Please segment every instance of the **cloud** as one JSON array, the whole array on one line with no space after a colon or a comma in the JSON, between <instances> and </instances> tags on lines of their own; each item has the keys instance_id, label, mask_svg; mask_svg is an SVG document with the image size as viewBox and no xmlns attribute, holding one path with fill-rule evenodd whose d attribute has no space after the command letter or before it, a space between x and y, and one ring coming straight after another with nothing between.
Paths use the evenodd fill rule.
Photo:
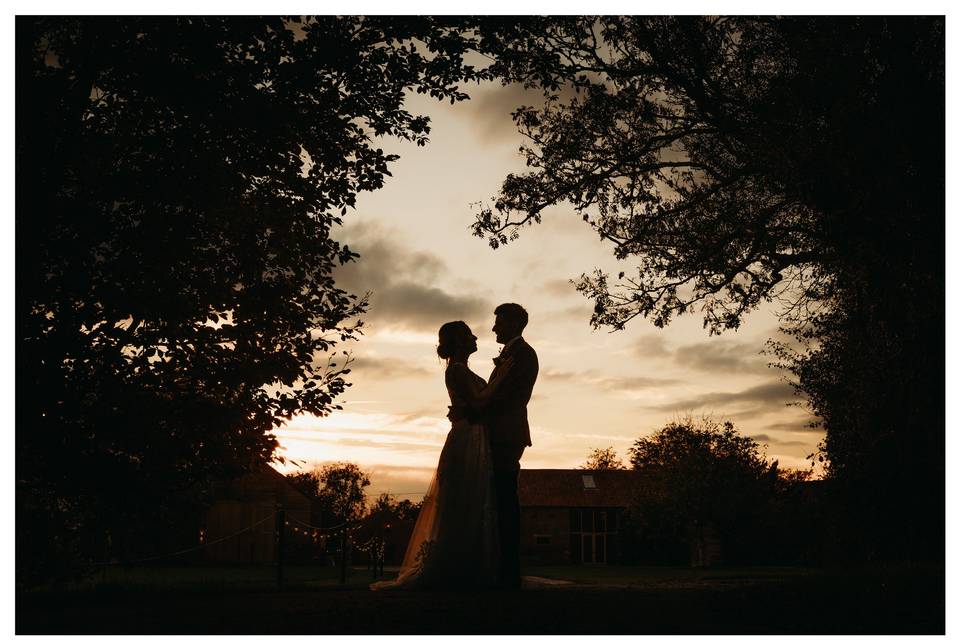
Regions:
<instances>
[{"instance_id":1,"label":"cloud","mask_svg":"<svg viewBox=\"0 0 960 640\"><path fill-rule=\"evenodd\" d=\"M548 380L558 382L564 382L581 380L583 376L582 372L555 370L544 370L539 373L539 378L542 380Z\"/></svg>"},{"instance_id":2,"label":"cloud","mask_svg":"<svg viewBox=\"0 0 960 640\"><path fill-rule=\"evenodd\" d=\"M372 355L366 356L353 351L350 355L352 359L347 368L351 371L350 380L354 380L356 376L368 379L404 378L414 377L438 376L437 367L431 368L401 358ZM330 355L324 351L314 354L313 363L314 367L326 366ZM340 354L334 354L329 363L329 367L338 368L343 366L344 357ZM356 404L370 403L375 401L352 401Z\"/></svg>"},{"instance_id":3,"label":"cloud","mask_svg":"<svg viewBox=\"0 0 960 640\"><path fill-rule=\"evenodd\" d=\"M807 418L798 421L784 422L776 423L764 426L765 430L780 431L796 433L822 433L824 429L821 425L811 429L809 425L815 418Z\"/></svg>"},{"instance_id":4,"label":"cloud","mask_svg":"<svg viewBox=\"0 0 960 640\"><path fill-rule=\"evenodd\" d=\"M812 451L816 446L816 442L808 442L793 440L782 440L772 437L767 434L757 434L748 436L756 441L767 445L768 450L773 449L780 451L788 450L795 452L799 451L805 453Z\"/></svg>"},{"instance_id":5,"label":"cloud","mask_svg":"<svg viewBox=\"0 0 960 640\"><path fill-rule=\"evenodd\" d=\"M705 408L710 409L720 409L726 407L743 407L736 415L743 418L754 415L780 410L789 402L797 400L792 388L787 384L782 382L771 382L748 388L739 392L715 392L697 395L693 397L656 406L652 408L663 411L686 411Z\"/></svg>"},{"instance_id":6,"label":"cloud","mask_svg":"<svg viewBox=\"0 0 960 640\"><path fill-rule=\"evenodd\" d=\"M756 345L742 342L719 342L712 340L698 344L680 347L675 350L673 357L677 363L682 363L689 367L705 371L732 373L762 373L768 370L765 359L759 354L759 349Z\"/></svg>"},{"instance_id":7,"label":"cloud","mask_svg":"<svg viewBox=\"0 0 960 640\"><path fill-rule=\"evenodd\" d=\"M492 311L494 305L482 297L465 292L449 292L439 283L448 272L446 264L435 255L422 251L411 251L395 240L392 231L382 226L362 223L353 225L344 231L342 241L361 257L337 269L334 275L338 286L358 295L371 291L370 305L365 320L367 325L375 329L391 327L434 333L444 322L459 319L472 323L485 321Z\"/></svg>"},{"instance_id":8,"label":"cloud","mask_svg":"<svg viewBox=\"0 0 960 640\"><path fill-rule=\"evenodd\" d=\"M641 358L671 359L675 364L694 370L719 373L741 373L762 375L769 372L768 359L760 353L762 346L752 342L712 338L706 341L671 348L666 339L659 335L646 335L634 342L634 353Z\"/></svg>"},{"instance_id":9,"label":"cloud","mask_svg":"<svg viewBox=\"0 0 960 640\"><path fill-rule=\"evenodd\" d=\"M487 145L495 145L515 140L519 144L522 139L510 114L522 105L540 108L546 103L542 91L537 89L526 89L522 85L513 83L506 86L490 83L480 88L472 94L470 100L458 106L454 113L469 119L470 129L479 141ZM575 94L575 89L565 86L559 92L561 101L568 102Z\"/></svg>"},{"instance_id":10,"label":"cloud","mask_svg":"<svg viewBox=\"0 0 960 640\"><path fill-rule=\"evenodd\" d=\"M671 356L671 352L667 347L667 341L660 335L651 335L643 336L637 340L635 347L635 353L641 357L652 357L663 358Z\"/></svg>"},{"instance_id":11,"label":"cloud","mask_svg":"<svg viewBox=\"0 0 960 640\"><path fill-rule=\"evenodd\" d=\"M368 378L400 378L413 377L434 376L438 373L400 358L384 357L366 357L360 356L348 366L355 373L359 373Z\"/></svg>"},{"instance_id":12,"label":"cloud","mask_svg":"<svg viewBox=\"0 0 960 640\"><path fill-rule=\"evenodd\" d=\"M464 320L473 325L481 322L492 313L493 306L485 300L475 297L451 294L438 287L426 286L412 282L395 282L374 292L371 302L371 312L375 312L381 321L389 319L394 323L408 328L432 330L436 331L443 323L453 320Z\"/></svg>"},{"instance_id":13,"label":"cloud","mask_svg":"<svg viewBox=\"0 0 960 640\"><path fill-rule=\"evenodd\" d=\"M434 453L438 451L437 444L433 442L418 442L397 440L386 442L376 439L354 438L335 438L330 441L342 447L383 448L387 448L393 452L415 452ZM297 436L289 436L288 439L293 440L299 439ZM298 437L302 440L311 440L310 438Z\"/></svg>"},{"instance_id":14,"label":"cloud","mask_svg":"<svg viewBox=\"0 0 960 640\"><path fill-rule=\"evenodd\" d=\"M281 429L280 433L307 437L311 436L337 438L349 434L356 436L402 436L435 441L442 440L449 428L449 422L444 418L438 418L439 410L429 415L416 412L404 414L351 412L347 410L333 413L325 417L319 417L308 414L297 414Z\"/></svg>"},{"instance_id":15,"label":"cloud","mask_svg":"<svg viewBox=\"0 0 960 640\"><path fill-rule=\"evenodd\" d=\"M786 441L772 440L778 448L785 449L800 449L804 451L810 451L816 447L815 443L799 441Z\"/></svg>"},{"instance_id":16,"label":"cloud","mask_svg":"<svg viewBox=\"0 0 960 640\"><path fill-rule=\"evenodd\" d=\"M600 441L627 442L633 443L637 438L636 437L598 433L574 433L544 430L545 429L537 429L537 436L555 436L559 438L574 438Z\"/></svg>"},{"instance_id":17,"label":"cloud","mask_svg":"<svg viewBox=\"0 0 960 640\"><path fill-rule=\"evenodd\" d=\"M580 293L576 291L575 285L568 279L561 279L558 278L549 280L542 285L541 290L546 293L559 296L567 296L574 295L578 297L582 297Z\"/></svg>"},{"instance_id":18,"label":"cloud","mask_svg":"<svg viewBox=\"0 0 960 640\"><path fill-rule=\"evenodd\" d=\"M605 389L619 391L636 391L653 388L659 388L679 384L680 381L673 379L663 379L637 376L632 377L609 377L600 379L593 382Z\"/></svg>"},{"instance_id":19,"label":"cloud","mask_svg":"<svg viewBox=\"0 0 960 640\"><path fill-rule=\"evenodd\" d=\"M653 388L659 388L679 384L680 380L644 377L640 376L626 377L607 376L596 370L572 371L549 369L540 373L542 379L560 383L578 383L594 385L609 391L636 391Z\"/></svg>"},{"instance_id":20,"label":"cloud","mask_svg":"<svg viewBox=\"0 0 960 640\"><path fill-rule=\"evenodd\" d=\"M588 325L592 317L593 309L593 305L587 301L562 308L551 314L547 321L568 323L575 320L579 325Z\"/></svg>"}]
</instances>

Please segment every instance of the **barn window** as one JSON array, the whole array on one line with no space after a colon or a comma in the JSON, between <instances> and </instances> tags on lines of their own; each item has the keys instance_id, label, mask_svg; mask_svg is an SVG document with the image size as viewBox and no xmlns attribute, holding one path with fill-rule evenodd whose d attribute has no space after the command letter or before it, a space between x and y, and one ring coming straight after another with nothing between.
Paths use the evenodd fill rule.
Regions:
<instances>
[{"instance_id":1,"label":"barn window","mask_svg":"<svg viewBox=\"0 0 960 640\"><path fill-rule=\"evenodd\" d=\"M582 482L585 489L595 489L597 488L594 477L593 475L582 475Z\"/></svg>"}]
</instances>

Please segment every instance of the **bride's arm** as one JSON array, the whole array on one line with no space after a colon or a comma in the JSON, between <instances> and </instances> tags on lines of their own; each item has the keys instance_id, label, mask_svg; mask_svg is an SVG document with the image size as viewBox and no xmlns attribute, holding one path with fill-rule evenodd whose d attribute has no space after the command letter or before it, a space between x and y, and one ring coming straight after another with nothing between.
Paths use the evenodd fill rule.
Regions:
<instances>
[{"instance_id":1,"label":"bride's arm","mask_svg":"<svg viewBox=\"0 0 960 640\"><path fill-rule=\"evenodd\" d=\"M488 384L482 384L472 375L466 367L458 365L447 366L446 374L446 384L462 399L472 408L477 409L485 408L507 374L513 366L512 359L509 359L498 368L497 375L492 378Z\"/></svg>"}]
</instances>

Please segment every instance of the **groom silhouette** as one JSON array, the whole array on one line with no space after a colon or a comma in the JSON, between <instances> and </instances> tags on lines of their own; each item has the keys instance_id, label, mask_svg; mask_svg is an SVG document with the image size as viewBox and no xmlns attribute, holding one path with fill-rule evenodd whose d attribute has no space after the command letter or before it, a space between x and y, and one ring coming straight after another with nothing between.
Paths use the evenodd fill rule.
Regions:
<instances>
[{"instance_id":1,"label":"groom silhouette","mask_svg":"<svg viewBox=\"0 0 960 640\"><path fill-rule=\"evenodd\" d=\"M494 359L495 367L490 379L497 375L497 371L509 358L513 363L496 392L492 396L485 412L490 436L501 548L501 568L500 587L507 589L518 589L520 585L520 509L518 493L519 462L526 446L532 446L526 410L538 373L538 360L535 350L523 340L521 335L528 321L528 313L521 305L506 302L495 309L495 322L492 329L498 343L504 345L498 357Z\"/></svg>"}]
</instances>

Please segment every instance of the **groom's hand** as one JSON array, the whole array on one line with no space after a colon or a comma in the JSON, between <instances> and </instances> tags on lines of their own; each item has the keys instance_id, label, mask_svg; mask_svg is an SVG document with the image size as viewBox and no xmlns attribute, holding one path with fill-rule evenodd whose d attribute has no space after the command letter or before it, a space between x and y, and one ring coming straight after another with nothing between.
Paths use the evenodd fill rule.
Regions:
<instances>
[{"instance_id":1,"label":"groom's hand","mask_svg":"<svg viewBox=\"0 0 960 640\"><path fill-rule=\"evenodd\" d=\"M497 366L491 379L491 381L500 379L506 376L515 366L515 360L513 357L509 357Z\"/></svg>"}]
</instances>

